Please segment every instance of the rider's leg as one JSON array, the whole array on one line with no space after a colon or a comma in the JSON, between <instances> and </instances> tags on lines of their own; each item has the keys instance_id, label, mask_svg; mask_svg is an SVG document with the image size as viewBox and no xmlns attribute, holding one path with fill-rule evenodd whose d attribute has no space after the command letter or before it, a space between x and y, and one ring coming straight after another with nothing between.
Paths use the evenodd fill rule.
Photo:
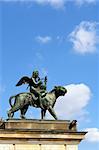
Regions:
<instances>
[{"instance_id":1,"label":"rider's leg","mask_svg":"<svg viewBox=\"0 0 99 150\"><path fill-rule=\"evenodd\" d=\"M37 97L36 101L37 100L38 101L38 105L42 108L43 108L41 99L42 95L39 91L36 91L38 90L33 87L31 87L30 92L34 94L36 98ZM34 98L34 100L35 100L35 99Z\"/></svg>"}]
</instances>

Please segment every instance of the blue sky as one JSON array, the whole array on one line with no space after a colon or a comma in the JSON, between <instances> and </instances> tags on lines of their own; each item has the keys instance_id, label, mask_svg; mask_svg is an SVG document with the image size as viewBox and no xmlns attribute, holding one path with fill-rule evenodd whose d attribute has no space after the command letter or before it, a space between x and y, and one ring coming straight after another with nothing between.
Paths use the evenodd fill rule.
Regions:
<instances>
[{"instance_id":1,"label":"blue sky","mask_svg":"<svg viewBox=\"0 0 99 150\"><path fill-rule=\"evenodd\" d=\"M0 70L0 117L7 118L6 112L9 108L8 100L10 96L18 93L27 91L25 85L21 87L15 87L15 85L22 76L26 75L30 77L33 70L38 69L41 77L48 76L48 92L56 85L62 85L66 87L68 91L67 95L63 98L57 102L55 109L60 119L78 119L78 126L79 130L83 130L87 129L90 133L84 141L79 146L80 150L99 150L99 120L98 116L99 112L98 108L99 106L99 89L99 49L99 9L98 11L99 4L99 0L33 0L29 1L23 0L24 1L18 0L1 0L0 3ZM40 118L39 111L32 108L27 112L27 117L33 115L33 118ZM16 113L16 117L20 114ZM46 116L50 118L50 115Z\"/></svg>"}]
</instances>

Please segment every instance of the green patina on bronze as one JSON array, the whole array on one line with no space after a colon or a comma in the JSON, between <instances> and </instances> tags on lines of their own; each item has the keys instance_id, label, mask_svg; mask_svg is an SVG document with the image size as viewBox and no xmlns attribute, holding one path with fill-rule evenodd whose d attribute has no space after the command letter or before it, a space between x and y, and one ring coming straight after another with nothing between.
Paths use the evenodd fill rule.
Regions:
<instances>
[{"instance_id":1,"label":"green patina on bronze","mask_svg":"<svg viewBox=\"0 0 99 150\"><path fill-rule=\"evenodd\" d=\"M8 112L8 115L9 119L13 118L15 112L19 110L20 110L21 114L20 116L22 119L25 118L25 115L27 111L29 106L32 106L37 108L41 108L41 118L44 119L47 109L53 117L57 120L57 117L55 112L54 109L53 110L57 98L60 96L64 96L67 92L67 91L64 87L60 86L55 86L54 89L49 92L47 92L47 77L44 78L42 82L42 80L39 76L39 72L38 71L34 71L31 78L30 78L26 76L22 77L18 83L17 82L16 86L19 86L23 84L27 83L29 88L29 92L20 93L14 96L11 96L9 100L9 105L10 103L11 108ZM14 100L14 102L12 105L12 100Z\"/></svg>"}]
</instances>

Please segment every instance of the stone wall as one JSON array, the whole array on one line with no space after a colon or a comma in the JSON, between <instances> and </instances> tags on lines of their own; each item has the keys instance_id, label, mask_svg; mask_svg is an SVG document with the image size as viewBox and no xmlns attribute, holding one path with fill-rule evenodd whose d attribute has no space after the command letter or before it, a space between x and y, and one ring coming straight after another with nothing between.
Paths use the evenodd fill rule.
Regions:
<instances>
[{"instance_id":1,"label":"stone wall","mask_svg":"<svg viewBox=\"0 0 99 150\"><path fill-rule=\"evenodd\" d=\"M78 150L78 146L76 145L39 145L41 144L37 145L31 145L27 144L29 145L23 144L0 144L0 150Z\"/></svg>"},{"instance_id":2,"label":"stone wall","mask_svg":"<svg viewBox=\"0 0 99 150\"><path fill-rule=\"evenodd\" d=\"M70 121L59 121L44 120L46 121L38 120L7 120L9 121L5 121L4 125L1 129L0 127L0 150L78 150L78 145L84 137L84 135L87 133L85 132L78 132L76 126L72 129L69 129L69 127Z\"/></svg>"}]
</instances>

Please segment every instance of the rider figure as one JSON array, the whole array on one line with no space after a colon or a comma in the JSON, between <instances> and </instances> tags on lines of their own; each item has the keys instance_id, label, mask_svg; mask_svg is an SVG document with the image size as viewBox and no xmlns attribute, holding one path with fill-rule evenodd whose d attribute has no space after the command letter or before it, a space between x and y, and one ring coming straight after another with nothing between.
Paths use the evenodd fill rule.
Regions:
<instances>
[{"instance_id":1,"label":"rider figure","mask_svg":"<svg viewBox=\"0 0 99 150\"><path fill-rule=\"evenodd\" d=\"M30 92L34 94L36 98L34 99L38 101L41 108L43 108L42 104L41 99L42 98L47 94L46 89L47 76L46 78L45 76L44 85L43 84L43 83L40 78L39 76L39 72L37 71L33 71L31 79L32 79L32 81L30 87Z\"/></svg>"}]
</instances>

